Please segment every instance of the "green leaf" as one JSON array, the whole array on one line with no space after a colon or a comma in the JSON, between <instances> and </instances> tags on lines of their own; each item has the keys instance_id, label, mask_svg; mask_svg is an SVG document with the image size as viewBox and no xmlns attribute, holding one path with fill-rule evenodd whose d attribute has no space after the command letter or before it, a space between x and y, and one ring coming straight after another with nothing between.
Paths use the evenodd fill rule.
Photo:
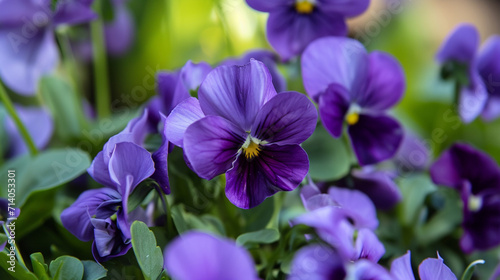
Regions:
<instances>
[{"instance_id":1,"label":"green leaf","mask_svg":"<svg viewBox=\"0 0 500 280\"><path fill-rule=\"evenodd\" d=\"M250 209L239 209L239 210L245 221L245 225L244 230L245 232L256 231L265 228L266 226L273 216L275 199L274 196L268 198L258 206Z\"/></svg>"},{"instance_id":2,"label":"green leaf","mask_svg":"<svg viewBox=\"0 0 500 280\"><path fill-rule=\"evenodd\" d=\"M323 127L319 125L311 137L302 144L302 146L306 151L309 157L310 165L309 173L313 179L323 181L329 181L341 178L342 177L349 172L351 162L348 150L341 138L337 139L333 138Z\"/></svg>"},{"instance_id":3,"label":"green leaf","mask_svg":"<svg viewBox=\"0 0 500 280\"><path fill-rule=\"evenodd\" d=\"M49 275L48 274L48 267L46 263L45 265L45 261L43 255L39 252L30 255L31 263L32 263L33 271L38 278L38 279L42 280L46 280L50 279Z\"/></svg>"},{"instance_id":4,"label":"green leaf","mask_svg":"<svg viewBox=\"0 0 500 280\"><path fill-rule=\"evenodd\" d=\"M35 274L34 274L27 269L15 259L10 263L11 262L11 258L10 257L6 252L2 251L1 253L0 251L0 266L6 273L12 277L12 279L27 280L36 280L38 279ZM15 268L13 272L11 266ZM15 264L13 266L10 264Z\"/></svg>"},{"instance_id":5,"label":"green leaf","mask_svg":"<svg viewBox=\"0 0 500 280\"><path fill-rule=\"evenodd\" d=\"M423 206L425 199L430 193L434 192L437 188L431 181L428 175L422 175L418 175L404 178L399 181L399 185L402 192L403 198L401 202L398 206L398 210L399 218L403 225L414 225L418 219L418 215Z\"/></svg>"},{"instance_id":6,"label":"green leaf","mask_svg":"<svg viewBox=\"0 0 500 280\"><path fill-rule=\"evenodd\" d=\"M147 181L141 183L138 187L137 186L129 197L128 202L128 209L136 209L144 200L150 193L154 188L154 184L156 184L157 183L149 180L145 180Z\"/></svg>"},{"instance_id":7,"label":"green leaf","mask_svg":"<svg viewBox=\"0 0 500 280\"><path fill-rule=\"evenodd\" d=\"M245 247L256 243L259 244L268 244L273 243L279 240L280 236L279 232L275 229L262 229L262 230L246 233L243 234L237 237L236 242L238 244Z\"/></svg>"},{"instance_id":8,"label":"green leaf","mask_svg":"<svg viewBox=\"0 0 500 280\"><path fill-rule=\"evenodd\" d=\"M101 279L107 276L107 272L106 268L105 268L99 264L93 261L92 261L84 260L86 261L81 261L84 267L84 269L83 280L96 280Z\"/></svg>"},{"instance_id":9,"label":"green leaf","mask_svg":"<svg viewBox=\"0 0 500 280\"><path fill-rule=\"evenodd\" d=\"M132 243L133 249L138 263L146 280L155 280L161 274L163 266L163 258L161 249L157 245L154 233L149 229L147 225L140 221L134 221L131 227Z\"/></svg>"},{"instance_id":10,"label":"green leaf","mask_svg":"<svg viewBox=\"0 0 500 280\"><path fill-rule=\"evenodd\" d=\"M18 230L16 232L16 238L22 238L33 230L44 224L47 219L51 217L54 205L56 194L57 189L53 189L46 191L36 191L31 195L29 197L24 205L21 210L22 214L21 213L16 222Z\"/></svg>"},{"instance_id":11,"label":"green leaf","mask_svg":"<svg viewBox=\"0 0 500 280\"><path fill-rule=\"evenodd\" d=\"M62 280L81 280L83 276L84 272L84 267L81 261L75 257L69 256L61 256L56 259L50 263L49 270L53 280L57 280L61 279Z\"/></svg>"},{"instance_id":12,"label":"green leaf","mask_svg":"<svg viewBox=\"0 0 500 280\"><path fill-rule=\"evenodd\" d=\"M461 280L469 280L472 278L474 270L475 270L475 266L479 264L484 264L485 262L484 260L480 259L475 261L470 264L469 265L464 272L461 278Z\"/></svg>"},{"instance_id":13,"label":"green leaf","mask_svg":"<svg viewBox=\"0 0 500 280\"><path fill-rule=\"evenodd\" d=\"M12 169L16 170L16 207L22 207L26 200L33 192L38 191L47 190L54 188L70 181L84 173L89 166L91 162L88 154L78 149L65 148L67 149L57 149L49 150L40 154L33 158L26 156L16 159L14 161L6 163L0 171L0 184L6 184L7 180L7 170Z\"/></svg>"},{"instance_id":14,"label":"green leaf","mask_svg":"<svg viewBox=\"0 0 500 280\"><path fill-rule=\"evenodd\" d=\"M82 120L85 120L80 100L78 100L77 95L71 86L61 79L53 76L46 76L41 79L40 83L40 87L42 98L49 108L52 114L55 124L55 131L60 139L67 140L77 138L81 135L83 126Z\"/></svg>"},{"instance_id":15,"label":"green leaf","mask_svg":"<svg viewBox=\"0 0 500 280\"><path fill-rule=\"evenodd\" d=\"M223 223L217 217L210 215L205 215L199 216L189 213L184 210L183 205L179 204L172 207L171 209L171 213L174 224L179 234L183 233L187 231L195 229L220 235L225 236L226 232Z\"/></svg>"}]
</instances>

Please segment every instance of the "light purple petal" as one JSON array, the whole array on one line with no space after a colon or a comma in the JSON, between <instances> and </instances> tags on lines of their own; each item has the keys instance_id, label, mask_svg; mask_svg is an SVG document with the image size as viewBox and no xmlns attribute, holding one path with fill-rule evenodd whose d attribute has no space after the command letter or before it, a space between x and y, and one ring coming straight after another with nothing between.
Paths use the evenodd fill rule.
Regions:
<instances>
[{"instance_id":1,"label":"light purple petal","mask_svg":"<svg viewBox=\"0 0 500 280\"><path fill-rule=\"evenodd\" d=\"M328 192L330 196L335 203L340 206L347 217L351 218L356 228L367 228L373 230L378 227L378 220L376 214L376 210L374 205L370 198L363 193L359 191L342 188L331 187Z\"/></svg>"},{"instance_id":2,"label":"light purple petal","mask_svg":"<svg viewBox=\"0 0 500 280\"><path fill-rule=\"evenodd\" d=\"M489 38L485 43L478 56L477 63L477 67L480 74L483 80L486 85L486 88L491 95L498 98L500 95L500 66L497 62L500 56L500 35L494 35Z\"/></svg>"},{"instance_id":3,"label":"light purple petal","mask_svg":"<svg viewBox=\"0 0 500 280\"><path fill-rule=\"evenodd\" d=\"M252 8L259 11L266 12L274 11L280 9L285 9L289 6L293 6L294 4L294 0L275 0L271 1L267 0L246 0L247 4Z\"/></svg>"},{"instance_id":4,"label":"light purple petal","mask_svg":"<svg viewBox=\"0 0 500 280\"><path fill-rule=\"evenodd\" d=\"M156 89L160 98L162 106L162 112L167 116L173 108L178 104L185 99L190 97L189 92L183 91L176 91L177 85L179 82L180 73L176 72L167 72L161 71L156 74Z\"/></svg>"},{"instance_id":5,"label":"light purple petal","mask_svg":"<svg viewBox=\"0 0 500 280\"><path fill-rule=\"evenodd\" d=\"M162 138L162 143L158 150L152 154L152 158L154 162L155 167L155 171L152 177L159 185L162 190L165 194L170 194L170 187L168 175L168 163L169 143L168 139L165 134L165 129L163 129ZM162 119L165 127L166 123L166 118L162 113L161 115Z\"/></svg>"},{"instance_id":6,"label":"light purple petal","mask_svg":"<svg viewBox=\"0 0 500 280\"><path fill-rule=\"evenodd\" d=\"M288 145L284 146L272 145L267 146L262 146L258 155L252 159L247 159L243 154L239 155L232 168L226 174L226 196L232 203L238 207L246 209L254 207L264 201L264 199L274 194L279 191L290 191L296 188L305 177L309 168L309 161L306 152L298 145Z\"/></svg>"},{"instance_id":7,"label":"light purple petal","mask_svg":"<svg viewBox=\"0 0 500 280\"><path fill-rule=\"evenodd\" d=\"M67 0L58 2L53 19L54 24L58 25L61 24L69 24L71 25L85 23L97 18L97 15L93 11L90 5L92 1Z\"/></svg>"},{"instance_id":8,"label":"light purple petal","mask_svg":"<svg viewBox=\"0 0 500 280\"><path fill-rule=\"evenodd\" d=\"M353 269L349 270L349 274L347 279L366 280L394 280L386 269L380 265L367 260L362 259L358 261L353 264Z\"/></svg>"},{"instance_id":9,"label":"light purple petal","mask_svg":"<svg viewBox=\"0 0 500 280\"><path fill-rule=\"evenodd\" d=\"M321 194L321 192L314 182L312 180L308 174L308 183L304 185L303 186L300 191L300 196L303 204L306 208L307 210L307 200L317 195Z\"/></svg>"},{"instance_id":10,"label":"light purple petal","mask_svg":"<svg viewBox=\"0 0 500 280\"><path fill-rule=\"evenodd\" d=\"M317 4L320 9L325 11L329 13L334 13L349 17L358 15L366 11L369 6L370 2L369 0L318 0L318 4Z\"/></svg>"},{"instance_id":11,"label":"light purple petal","mask_svg":"<svg viewBox=\"0 0 500 280\"><path fill-rule=\"evenodd\" d=\"M377 263L384 254L385 250L384 245L380 242L375 233L368 229L359 229L357 237L355 242L355 246L357 253L357 259L367 259L375 263Z\"/></svg>"},{"instance_id":12,"label":"light purple petal","mask_svg":"<svg viewBox=\"0 0 500 280\"><path fill-rule=\"evenodd\" d=\"M31 19L35 13L39 12L48 11L44 14L48 21L51 16L51 12L48 6L43 1L38 3L36 1L28 0L18 0L14 1L4 0L0 2L0 26L5 26L9 27L18 26L25 24L23 19Z\"/></svg>"},{"instance_id":13,"label":"light purple petal","mask_svg":"<svg viewBox=\"0 0 500 280\"><path fill-rule=\"evenodd\" d=\"M310 43L319 38L327 36L345 36L347 33L347 28L344 17L337 14L327 13L317 8L313 13L305 15L289 9L280 9L271 13L268 19L267 26L267 37L270 44L284 60L288 60L294 56L301 54Z\"/></svg>"},{"instance_id":14,"label":"light purple petal","mask_svg":"<svg viewBox=\"0 0 500 280\"><path fill-rule=\"evenodd\" d=\"M395 161L398 166L398 172L401 173L406 172L410 173L411 172L424 170L428 166L430 162L430 153L424 141L410 132L405 131L402 143L395 157Z\"/></svg>"},{"instance_id":15,"label":"light purple petal","mask_svg":"<svg viewBox=\"0 0 500 280\"><path fill-rule=\"evenodd\" d=\"M391 209L402 199L402 195L400 189L394 182L388 173L381 171L376 171L354 170L351 175L352 175L354 183L354 188L362 192L367 195L378 209L385 210Z\"/></svg>"},{"instance_id":16,"label":"light purple petal","mask_svg":"<svg viewBox=\"0 0 500 280\"><path fill-rule=\"evenodd\" d=\"M487 101L482 113L481 114L482 118L486 121L492 121L500 117L500 96L490 96Z\"/></svg>"},{"instance_id":17,"label":"light purple petal","mask_svg":"<svg viewBox=\"0 0 500 280\"><path fill-rule=\"evenodd\" d=\"M343 86L349 93L354 94L358 92L364 86L368 73L368 56L363 46L357 41L352 39L337 37L329 37L316 40L310 44L304 52L301 60L302 66L302 74L306 91L314 100L318 100L319 95L323 93L330 84L334 83Z\"/></svg>"},{"instance_id":18,"label":"light purple petal","mask_svg":"<svg viewBox=\"0 0 500 280\"><path fill-rule=\"evenodd\" d=\"M100 151L97 155L92 162L91 166L87 169L87 171L92 178L99 183L105 186L109 186L110 187L115 186L115 182L111 179L109 172L108 165L105 161L104 158L104 151Z\"/></svg>"},{"instance_id":19,"label":"light purple petal","mask_svg":"<svg viewBox=\"0 0 500 280\"><path fill-rule=\"evenodd\" d=\"M346 89L342 86L337 84L330 84L326 90L325 93L319 96L319 110L321 119L323 124L327 130L333 137L337 138L341 136L342 134L345 117L349 109L349 94Z\"/></svg>"},{"instance_id":20,"label":"light purple petal","mask_svg":"<svg viewBox=\"0 0 500 280\"><path fill-rule=\"evenodd\" d=\"M295 92L284 92L277 95L264 105L257 115L251 130L251 135L259 140L274 144L281 145L300 144L310 137L314 131L317 121L317 112L314 105L305 95Z\"/></svg>"},{"instance_id":21,"label":"light purple petal","mask_svg":"<svg viewBox=\"0 0 500 280\"><path fill-rule=\"evenodd\" d=\"M114 16L113 21L105 24L104 29L105 39L107 50L111 55L121 55L128 51L132 45L135 37L135 27L134 22L130 13L127 8L123 5L116 5L114 9Z\"/></svg>"},{"instance_id":22,"label":"light purple petal","mask_svg":"<svg viewBox=\"0 0 500 280\"><path fill-rule=\"evenodd\" d=\"M479 42L480 38L477 29L473 25L467 24L461 24L452 32L441 47L437 54L437 60L442 63L449 61L455 61L465 63L471 65L477 50L479 46Z\"/></svg>"},{"instance_id":23,"label":"light purple petal","mask_svg":"<svg viewBox=\"0 0 500 280\"><path fill-rule=\"evenodd\" d=\"M476 117L480 115L484 108L488 98L488 93L483 82L477 74L478 73L473 73L471 84L462 88L460 93L459 100L459 109L458 107L459 114L462 119L464 123L469 123L473 121Z\"/></svg>"},{"instance_id":24,"label":"light purple petal","mask_svg":"<svg viewBox=\"0 0 500 280\"><path fill-rule=\"evenodd\" d=\"M179 73L179 81L177 84L176 91L177 101L172 103L174 106L184 99L182 97L186 98L191 96L190 93L192 91L196 91L204 80L208 74L212 69L212 68L207 62L193 63L190 59L181 69Z\"/></svg>"},{"instance_id":25,"label":"light purple petal","mask_svg":"<svg viewBox=\"0 0 500 280\"><path fill-rule=\"evenodd\" d=\"M415 280L415 278L413 274L411 263L411 255L410 251L407 251L407 253L401 257L397 258L392 262L390 271L391 275L396 279L394 280Z\"/></svg>"},{"instance_id":26,"label":"light purple petal","mask_svg":"<svg viewBox=\"0 0 500 280\"><path fill-rule=\"evenodd\" d=\"M276 92L272 83L272 78L269 72L263 63L256 60L251 60L250 63L243 66L220 66L210 72L200 87L199 92L199 99L202 110L207 115L213 115L220 116L236 124L244 131L249 131L257 114L265 103L275 96Z\"/></svg>"},{"instance_id":27,"label":"light purple petal","mask_svg":"<svg viewBox=\"0 0 500 280\"><path fill-rule=\"evenodd\" d=\"M421 280L456 280L456 277L450 269L446 266L441 258L437 259L433 258L426 258L419 266L419 273Z\"/></svg>"},{"instance_id":28,"label":"light purple petal","mask_svg":"<svg viewBox=\"0 0 500 280\"><path fill-rule=\"evenodd\" d=\"M244 61L240 64L245 64L249 62L252 58L260 61L264 63L264 64L268 69L272 77L273 84L277 92L282 92L286 90L287 85L286 80L282 74L281 74L276 65L279 60L279 58L275 53L268 50L261 49L263 50L256 50L246 53L242 60Z\"/></svg>"},{"instance_id":29,"label":"light purple petal","mask_svg":"<svg viewBox=\"0 0 500 280\"><path fill-rule=\"evenodd\" d=\"M403 69L399 62L392 56L386 53L376 51L369 54L369 72L366 87L356 98L359 105L364 108L368 108L374 110L385 110L395 105L401 98L405 90L405 78Z\"/></svg>"},{"instance_id":30,"label":"light purple petal","mask_svg":"<svg viewBox=\"0 0 500 280\"><path fill-rule=\"evenodd\" d=\"M201 177L209 180L218 175L222 174L231 168L233 162L236 158L238 151L246 140L246 133L232 123L221 117L215 116L209 116L199 120L187 128L184 139L184 151L186 156L191 164L194 171Z\"/></svg>"},{"instance_id":31,"label":"light purple petal","mask_svg":"<svg viewBox=\"0 0 500 280\"><path fill-rule=\"evenodd\" d=\"M290 275L287 279L290 280L343 280L346 274L342 258L333 250L327 246L317 245L319 244L315 244L304 247L295 254L292 264Z\"/></svg>"},{"instance_id":32,"label":"light purple petal","mask_svg":"<svg viewBox=\"0 0 500 280\"><path fill-rule=\"evenodd\" d=\"M201 109L199 102L195 97L191 97L181 102L177 107L175 107L172 111L166 120L164 130L164 134L166 134L170 142L171 142L180 147L183 147L184 135L188 127L195 122L199 120L205 116Z\"/></svg>"},{"instance_id":33,"label":"light purple petal","mask_svg":"<svg viewBox=\"0 0 500 280\"><path fill-rule=\"evenodd\" d=\"M348 126L348 131L351 141L351 142L360 165L368 165L380 162L392 158L398 150L403 137L403 130L399 123L392 118L384 115L373 116L364 114L359 114L359 120L356 124Z\"/></svg>"},{"instance_id":34,"label":"light purple petal","mask_svg":"<svg viewBox=\"0 0 500 280\"><path fill-rule=\"evenodd\" d=\"M245 280L253 280L258 279L254 266L253 260L248 252L242 248L237 246L233 241L217 238L206 233L196 232L189 232L175 239L165 250L164 255L164 266L166 270L174 279L199 280L230 280L234 279Z\"/></svg>"}]
</instances>

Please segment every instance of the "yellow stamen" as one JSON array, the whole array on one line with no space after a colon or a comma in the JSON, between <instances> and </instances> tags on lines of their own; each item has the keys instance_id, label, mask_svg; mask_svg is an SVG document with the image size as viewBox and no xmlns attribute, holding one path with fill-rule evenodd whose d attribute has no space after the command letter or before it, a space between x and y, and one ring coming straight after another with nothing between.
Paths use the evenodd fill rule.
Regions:
<instances>
[{"instance_id":1,"label":"yellow stamen","mask_svg":"<svg viewBox=\"0 0 500 280\"><path fill-rule=\"evenodd\" d=\"M482 205L482 198L477 196L471 195L468 200L468 207L470 211L475 212L481 209Z\"/></svg>"},{"instance_id":2,"label":"yellow stamen","mask_svg":"<svg viewBox=\"0 0 500 280\"><path fill-rule=\"evenodd\" d=\"M347 114L346 119L345 117L346 122L350 125L352 125L356 124L359 120L359 113L354 112L352 113Z\"/></svg>"},{"instance_id":3,"label":"yellow stamen","mask_svg":"<svg viewBox=\"0 0 500 280\"><path fill-rule=\"evenodd\" d=\"M306 0L304 1L305 0L297 2L296 1L295 7L297 12L303 14L308 14L312 12L314 8L314 4Z\"/></svg>"},{"instance_id":4,"label":"yellow stamen","mask_svg":"<svg viewBox=\"0 0 500 280\"><path fill-rule=\"evenodd\" d=\"M247 159L251 159L257 156L258 156L259 153L261 149L260 148L259 144L256 143L252 141L251 140L248 146L249 147L243 148L243 149L245 156Z\"/></svg>"}]
</instances>

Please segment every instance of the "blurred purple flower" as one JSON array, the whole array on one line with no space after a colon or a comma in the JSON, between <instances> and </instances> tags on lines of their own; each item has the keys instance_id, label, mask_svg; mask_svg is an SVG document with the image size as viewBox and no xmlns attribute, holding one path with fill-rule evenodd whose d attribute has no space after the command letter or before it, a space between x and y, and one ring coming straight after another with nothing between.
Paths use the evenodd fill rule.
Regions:
<instances>
[{"instance_id":1,"label":"blurred purple flower","mask_svg":"<svg viewBox=\"0 0 500 280\"><path fill-rule=\"evenodd\" d=\"M306 47L310 43L316 39L327 36L343 36L347 35L347 26L345 21L346 17L351 17L356 16L362 13L368 8L370 0L276 0L272 1L266 0L247 0L248 5L256 10L269 13L269 17L267 23L267 37L269 42L285 61L296 55L299 55Z\"/></svg>"},{"instance_id":2,"label":"blurred purple flower","mask_svg":"<svg viewBox=\"0 0 500 280\"><path fill-rule=\"evenodd\" d=\"M0 77L8 87L20 94L31 95L35 93L38 82L41 76L51 73L57 65L59 60L58 47L54 37L54 29L61 25L72 25L90 21L96 17L91 8L92 0L72 0L58 1L54 10L50 9L53 1L47 0L5 0L0 2Z\"/></svg>"},{"instance_id":3,"label":"blurred purple flower","mask_svg":"<svg viewBox=\"0 0 500 280\"><path fill-rule=\"evenodd\" d=\"M456 276L452 272L444 263L442 258L438 254L437 258L428 258L421 262L418 269L420 278L422 280L457 280ZM411 264L411 255L409 250L406 254L396 259L392 262L390 272L394 279L395 280L415 280L412 269Z\"/></svg>"},{"instance_id":4,"label":"blurred purple flower","mask_svg":"<svg viewBox=\"0 0 500 280\"><path fill-rule=\"evenodd\" d=\"M481 52L478 52L480 40L479 34L476 28L469 24L461 24L451 33L440 49L437 54L437 60L444 65L448 64L454 68L458 68L460 77L463 75L465 79L460 80L461 91L458 97L458 105L459 113L463 121L467 123L472 122L480 113L485 120L489 121L500 117L500 67L497 62L500 58L500 36L492 36L485 42Z\"/></svg>"},{"instance_id":5,"label":"blurred purple flower","mask_svg":"<svg viewBox=\"0 0 500 280\"><path fill-rule=\"evenodd\" d=\"M233 204L241 208L251 208L259 204L266 198L279 191L290 191L296 188L307 174L309 166L307 154L299 145L309 137L315 129L317 118L317 111L305 95L295 92L286 92L277 94L273 86L271 76L263 63L252 59L249 64L242 66L220 66L209 73L199 89L199 101L194 98L186 99L177 106L168 117L166 123L166 133L173 144L183 147L187 159L196 173L201 177L209 180L220 174L226 173L226 195Z\"/></svg>"},{"instance_id":6,"label":"blurred purple flower","mask_svg":"<svg viewBox=\"0 0 500 280\"><path fill-rule=\"evenodd\" d=\"M423 140L420 139L416 136L409 132L405 132L403 138L402 142L398 151L394 158L394 161L396 165L398 174L409 173L423 170L427 168L430 162L430 153Z\"/></svg>"},{"instance_id":7,"label":"blurred purple flower","mask_svg":"<svg viewBox=\"0 0 500 280\"><path fill-rule=\"evenodd\" d=\"M2 228L5 223L4 219L6 220L9 218L16 218L18 217L20 213L20 209L18 208L13 208L14 210L9 211L9 205L10 201L6 198L4 198L0 197L0 228ZM0 243L0 251L3 251L8 241L4 241L6 242ZM10 233L10 229L8 226L7 229Z\"/></svg>"},{"instance_id":8,"label":"blurred purple flower","mask_svg":"<svg viewBox=\"0 0 500 280\"><path fill-rule=\"evenodd\" d=\"M341 137L343 130L343 124L347 123L349 136L360 165L370 165L393 157L397 151L403 138L403 130L398 122L385 114L386 110L395 105L401 98L405 89L405 80L403 70L398 62L390 55L376 51L368 55L363 46L357 41L345 38L328 37L313 41L305 51L302 58L302 74L306 91L318 104L321 119L325 127L333 137Z\"/></svg>"},{"instance_id":9,"label":"blurred purple flower","mask_svg":"<svg viewBox=\"0 0 500 280\"><path fill-rule=\"evenodd\" d=\"M218 238L206 233L196 232L191 231L182 235L174 240L165 250L164 255L164 265L165 269L173 279L180 280L218 280L225 279L254 280L258 279L253 260L249 253L243 248L239 247L232 241Z\"/></svg>"},{"instance_id":10,"label":"blurred purple flower","mask_svg":"<svg viewBox=\"0 0 500 280\"><path fill-rule=\"evenodd\" d=\"M82 241L94 240L93 247L93 254L96 261L101 262L123 255L131 248L131 242L130 225L133 220L141 216L142 208L138 208L129 213L128 204L129 196L138 184L152 175L155 170L151 154L144 149L130 142L124 142L115 144L107 165L98 170L94 170L92 175L96 181L101 182L108 181L105 188L89 190L82 193L78 199L68 208L61 213L61 220L64 227ZM141 220L148 220L144 216Z\"/></svg>"},{"instance_id":11,"label":"blurred purple flower","mask_svg":"<svg viewBox=\"0 0 500 280\"><path fill-rule=\"evenodd\" d=\"M500 244L500 169L495 161L486 154L471 147L465 144L454 144L437 159L430 169L430 173L434 183L451 187L457 190L461 195L464 207L463 209L464 217L463 223L464 233L460 242L461 247L464 252L469 253L475 250L484 250L492 248Z\"/></svg>"}]
</instances>

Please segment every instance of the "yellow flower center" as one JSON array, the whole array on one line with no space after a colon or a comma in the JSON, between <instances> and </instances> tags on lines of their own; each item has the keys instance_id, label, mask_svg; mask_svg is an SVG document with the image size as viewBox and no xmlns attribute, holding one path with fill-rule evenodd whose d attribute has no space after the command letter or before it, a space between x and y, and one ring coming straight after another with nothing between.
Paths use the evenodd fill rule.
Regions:
<instances>
[{"instance_id":1,"label":"yellow flower center","mask_svg":"<svg viewBox=\"0 0 500 280\"><path fill-rule=\"evenodd\" d=\"M482 198L477 196L471 195L468 200L468 207L470 211L475 212L481 209L482 205Z\"/></svg>"},{"instance_id":2,"label":"yellow flower center","mask_svg":"<svg viewBox=\"0 0 500 280\"><path fill-rule=\"evenodd\" d=\"M352 113L347 114L346 119L345 117L346 122L350 125L352 125L356 124L359 120L359 113L354 112Z\"/></svg>"},{"instance_id":3,"label":"yellow flower center","mask_svg":"<svg viewBox=\"0 0 500 280\"><path fill-rule=\"evenodd\" d=\"M309 14L313 11L314 7L314 4L306 0L304 0L296 2L295 7L297 12L303 14Z\"/></svg>"},{"instance_id":4,"label":"yellow flower center","mask_svg":"<svg viewBox=\"0 0 500 280\"><path fill-rule=\"evenodd\" d=\"M257 156L258 156L259 153L261 149L259 145L253 141L250 140L250 141L247 147L243 147L243 149L245 156L247 159L251 159Z\"/></svg>"}]
</instances>

